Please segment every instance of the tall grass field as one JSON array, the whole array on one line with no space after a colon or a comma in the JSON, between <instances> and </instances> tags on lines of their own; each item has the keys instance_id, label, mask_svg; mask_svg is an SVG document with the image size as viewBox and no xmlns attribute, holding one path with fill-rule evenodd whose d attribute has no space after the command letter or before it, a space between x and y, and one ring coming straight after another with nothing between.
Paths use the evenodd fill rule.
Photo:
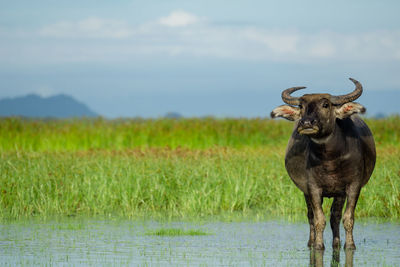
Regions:
<instances>
[{"instance_id":1,"label":"tall grass field","mask_svg":"<svg viewBox=\"0 0 400 267\"><path fill-rule=\"evenodd\" d=\"M284 168L284 158L285 148L292 131L293 124L284 120L256 119L220 119L208 118L186 119L136 119L112 120L100 119L42 120L29 120L17 118L2 118L0 122L0 219L16 219L29 217L74 216L121 216L126 217L151 216L162 216L182 218L193 218L215 216L269 217L306 218L306 209L302 193L291 181ZM400 117L393 116L385 119L365 119L374 134L377 148L377 164L371 180L362 190L356 211L356 217L373 217L395 220L400 220ZM323 208L329 214L329 199Z\"/></svg>"}]
</instances>

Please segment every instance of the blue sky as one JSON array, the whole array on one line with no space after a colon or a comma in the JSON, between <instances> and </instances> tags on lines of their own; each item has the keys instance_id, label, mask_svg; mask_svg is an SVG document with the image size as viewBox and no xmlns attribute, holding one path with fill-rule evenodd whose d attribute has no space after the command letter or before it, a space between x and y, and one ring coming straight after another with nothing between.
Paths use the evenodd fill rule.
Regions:
<instances>
[{"instance_id":1,"label":"blue sky","mask_svg":"<svg viewBox=\"0 0 400 267\"><path fill-rule=\"evenodd\" d=\"M35 93L46 96L62 93L71 95L87 104L95 111L107 117L132 116L156 117L172 111L188 116L267 116L273 107L281 104L280 93L285 88L297 85L308 86L308 92L325 92L343 94L354 88L348 77L354 77L364 85L365 90L360 102L366 105L371 114L381 112L400 113L400 107L387 104L400 90L400 20L398 13L400 6L398 1L217 1L176 1L0 1L0 97L12 97Z\"/></svg>"}]
</instances>

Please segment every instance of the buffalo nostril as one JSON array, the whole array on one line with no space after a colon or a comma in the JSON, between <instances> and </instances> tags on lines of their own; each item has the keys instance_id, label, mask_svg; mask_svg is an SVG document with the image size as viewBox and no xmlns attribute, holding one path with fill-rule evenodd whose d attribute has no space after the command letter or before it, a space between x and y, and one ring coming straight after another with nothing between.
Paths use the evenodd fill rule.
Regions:
<instances>
[{"instance_id":1,"label":"buffalo nostril","mask_svg":"<svg viewBox=\"0 0 400 267\"><path fill-rule=\"evenodd\" d=\"M312 121L308 120L304 120L300 121L301 126L306 127L312 127L313 124Z\"/></svg>"}]
</instances>

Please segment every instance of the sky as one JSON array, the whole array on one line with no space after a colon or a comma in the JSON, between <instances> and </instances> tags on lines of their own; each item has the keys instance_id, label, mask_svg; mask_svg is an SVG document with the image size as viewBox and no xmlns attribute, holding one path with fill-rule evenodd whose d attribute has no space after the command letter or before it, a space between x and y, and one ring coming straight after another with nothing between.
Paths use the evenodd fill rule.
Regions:
<instances>
[{"instance_id":1,"label":"sky","mask_svg":"<svg viewBox=\"0 0 400 267\"><path fill-rule=\"evenodd\" d=\"M73 1L8 1L0 0L0 98L21 96L33 93L45 96L67 94L88 105L92 110L106 117L160 117L169 112L177 112L185 116L254 117L266 117L274 107L282 104L280 91L293 86L308 86L302 93L321 92L344 95L355 88L348 78L353 77L364 85L364 93L359 102L366 105L369 114L386 113L400 113L400 108L392 98L400 95L400 1L344 0L332 1L235 1L206 0L200 1L171 0L167 1L105 1L101 0Z\"/></svg>"}]
</instances>

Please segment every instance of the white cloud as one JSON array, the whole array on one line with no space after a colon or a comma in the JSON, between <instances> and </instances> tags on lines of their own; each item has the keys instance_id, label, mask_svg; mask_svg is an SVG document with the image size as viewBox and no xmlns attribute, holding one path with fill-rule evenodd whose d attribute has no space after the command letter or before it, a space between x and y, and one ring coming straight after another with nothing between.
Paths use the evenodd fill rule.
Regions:
<instances>
[{"instance_id":1,"label":"white cloud","mask_svg":"<svg viewBox=\"0 0 400 267\"><path fill-rule=\"evenodd\" d=\"M299 37L297 33L278 32L274 31L268 31L257 29L251 28L253 29L246 29L240 33L242 36L250 41L254 41L258 43L263 44L270 49L278 53L297 53L297 48Z\"/></svg>"},{"instance_id":2,"label":"white cloud","mask_svg":"<svg viewBox=\"0 0 400 267\"><path fill-rule=\"evenodd\" d=\"M43 86L40 86L33 92L43 97L48 97L56 94L56 91L52 87L45 85L41 85Z\"/></svg>"},{"instance_id":3,"label":"white cloud","mask_svg":"<svg viewBox=\"0 0 400 267\"><path fill-rule=\"evenodd\" d=\"M92 17L77 21L65 21L45 26L38 33L43 42L21 42L21 34L18 35L19 45L12 47L4 42L0 43L0 58L14 63L18 57L22 60L63 62L78 61L82 62L131 60L136 57L163 57L167 55L175 57L201 57L228 58L232 59L283 62L300 62L311 63L319 61L367 62L388 61L400 61L400 31L379 31L355 33L351 34L327 31L307 33L298 31L239 25L226 25L215 24L205 19L184 11L174 11L168 15L140 25L133 25L123 21ZM2 30L0 37L5 35L8 40L11 33L6 34ZM101 39L95 42L86 39ZM30 32L27 38L34 38ZM104 42L110 39L114 42ZM53 38L54 42L47 42ZM59 38L63 39L57 42Z\"/></svg>"},{"instance_id":4,"label":"white cloud","mask_svg":"<svg viewBox=\"0 0 400 267\"><path fill-rule=\"evenodd\" d=\"M160 18L158 21L161 25L172 27L181 27L190 25L195 23L199 21L199 18L196 16L187 12L183 11L179 10L181 11L175 11L168 15L168 16Z\"/></svg>"},{"instance_id":5,"label":"white cloud","mask_svg":"<svg viewBox=\"0 0 400 267\"><path fill-rule=\"evenodd\" d=\"M325 42L320 42L312 45L309 51L310 56L316 58L331 58L335 56L336 50L335 46L332 43L323 41Z\"/></svg>"},{"instance_id":6,"label":"white cloud","mask_svg":"<svg viewBox=\"0 0 400 267\"><path fill-rule=\"evenodd\" d=\"M39 32L42 36L62 38L110 38L115 39L125 38L131 36L132 34L131 30L124 22L113 20L102 19L94 17L90 17L76 22L66 21L59 22L54 24L43 27Z\"/></svg>"}]
</instances>

